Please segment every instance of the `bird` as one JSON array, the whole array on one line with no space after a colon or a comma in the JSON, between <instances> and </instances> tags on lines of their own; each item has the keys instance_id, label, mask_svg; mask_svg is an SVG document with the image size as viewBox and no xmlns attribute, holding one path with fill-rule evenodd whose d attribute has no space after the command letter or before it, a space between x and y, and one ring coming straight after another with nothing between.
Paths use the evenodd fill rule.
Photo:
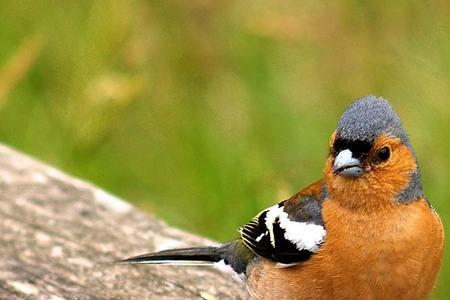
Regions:
<instances>
[{"instance_id":1,"label":"bird","mask_svg":"<svg viewBox=\"0 0 450 300\"><path fill-rule=\"evenodd\" d=\"M304 300L351 299L426 299L433 289L442 260L444 244L444 230L439 216L424 194L420 178L420 172L415 152L397 114L385 98L369 95L356 100L348 106L338 121L336 130L332 133L322 178L289 198L261 211L257 216L239 229L239 238L216 246L196 247L168 250L136 256L118 261L121 264L210 264L228 273L246 285L252 297L256 299L300 299Z\"/></svg>"}]
</instances>

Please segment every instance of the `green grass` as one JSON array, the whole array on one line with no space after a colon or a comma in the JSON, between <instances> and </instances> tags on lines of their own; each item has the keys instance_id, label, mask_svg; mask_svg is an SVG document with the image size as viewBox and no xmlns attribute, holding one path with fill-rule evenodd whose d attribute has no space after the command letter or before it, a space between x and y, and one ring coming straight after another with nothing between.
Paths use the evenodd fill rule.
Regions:
<instances>
[{"instance_id":1,"label":"green grass","mask_svg":"<svg viewBox=\"0 0 450 300\"><path fill-rule=\"evenodd\" d=\"M351 100L367 94L381 95L391 100L409 133L421 164L426 194L441 216L448 232L450 217L450 133L450 7L446 3L415 1L406 2L380 1L364 4L358 1L344 1L339 4L319 4L315 1L271 1L259 2L237 1L85 1L67 2L41 1L1 1L0 13L0 140L100 186L133 202L172 224L215 239L226 240L236 236L236 228L261 209L295 192L320 177L326 156L328 140L341 113ZM450 293L450 262L447 254L434 299L446 299Z\"/></svg>"}]
</instances>

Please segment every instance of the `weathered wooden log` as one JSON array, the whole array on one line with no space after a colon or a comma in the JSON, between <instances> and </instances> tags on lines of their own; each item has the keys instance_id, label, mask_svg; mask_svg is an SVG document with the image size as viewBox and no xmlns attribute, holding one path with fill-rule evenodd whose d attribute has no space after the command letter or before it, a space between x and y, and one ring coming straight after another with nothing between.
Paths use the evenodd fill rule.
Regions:
<instances>
[{"instance_id":1,"label":"weathered wooden log","mask_svg":"<svg viewBox=\"0 0 450 300\"><path fill-rule=\"evenodd\" d=\"M68 176L63 173L4 146L0 146L0 299L205 299L247 299L248 295L244 287L209 267L141 266L115 265L111 263L117 259L165 248L209 244L213 242L170 227L140 211L123 201L89 184Z\"/></svg>"}]
</instances>

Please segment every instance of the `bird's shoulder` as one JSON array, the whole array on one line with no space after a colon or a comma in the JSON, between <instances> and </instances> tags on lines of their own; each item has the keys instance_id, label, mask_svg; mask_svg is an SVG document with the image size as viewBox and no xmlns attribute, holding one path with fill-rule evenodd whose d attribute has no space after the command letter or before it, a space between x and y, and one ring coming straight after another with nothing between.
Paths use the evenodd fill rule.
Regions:
<instances>
[{"instance_id":1,"label":"bird's shoulder","mask_svg":"<svg viewBox=\"0 0 450 300\"><path fill-rule=\"evenodd\" d=\"M325 185L323 180L319 180L286 200L280 202L264 210L251 220L251 221L240 228L240 232L243 243L251 250L260 256L277 262L283 264L293 264L307 260L317 251L323 242L326 235L326 231L322 215L322 202L327 196Z\"/></svg>"}]
</instances>

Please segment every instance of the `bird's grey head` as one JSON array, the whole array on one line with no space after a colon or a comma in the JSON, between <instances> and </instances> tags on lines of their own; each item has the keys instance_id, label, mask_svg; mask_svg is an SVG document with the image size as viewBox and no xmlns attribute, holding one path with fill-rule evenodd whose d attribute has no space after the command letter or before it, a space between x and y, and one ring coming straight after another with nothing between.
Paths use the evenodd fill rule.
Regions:
<instances>
[{"instance_id":1,"label":"bird's grey head","mask_svg":"<svg viewBox=\"0 0 450 300\"><path fill-rule=\"evenodd\" d=\"M372 143L374 139L383 134L398 138L405 144L409 146L408 138L402 126L399 118L389 103L381 97L370 96L366 96L352 103L343 114L339 121L336 133L336 138L353 141L362 141Z\"/></svg>"},{"instance_id":2,"label":"bird's grey head","mask_svg":"<svg viewBox=\"0 0 450 300\"><path fill-rule=\"evenodd\" d=\"M367 162L367 158L368 154L372 149L377 138L383 135L393 138L397 138L404 144L412 150L409 143L408 138L402 126L399 118L389 103L381 97L367 96L352 103L343 114L339 121L333 146L334 162L333 171L337 174L347 177L361 177L364 173L364 162ZM385 156L389 158L391 149L387 148L380 150L379 155L382 161Z\"/></svg>"},{"instance_id":3,"label":"bird's grey head","mask_svg":"<svg viewBox=\"0 0 450 300\"><path fill-rule=\"evenodd\" d=\"M367 96L352 103L343 114L338 123L332 149L332 171L335 176L342 176L351 179L357 179L367 173L376 170L390 171L396 174L408 174L410 183L394 197L400 203L406 203L423 196L422 187L420 181L420 174L414 152L407 135L402 126L399 118L389 103L381 97ZM394 169L402 164L387 164L393 157L400 158L392 151L399 151L391 146L399 142L409 149L409 153L414 161L412 169ZM398 141L393 143L393 139Z\"/></svg>"}]
</instances>

